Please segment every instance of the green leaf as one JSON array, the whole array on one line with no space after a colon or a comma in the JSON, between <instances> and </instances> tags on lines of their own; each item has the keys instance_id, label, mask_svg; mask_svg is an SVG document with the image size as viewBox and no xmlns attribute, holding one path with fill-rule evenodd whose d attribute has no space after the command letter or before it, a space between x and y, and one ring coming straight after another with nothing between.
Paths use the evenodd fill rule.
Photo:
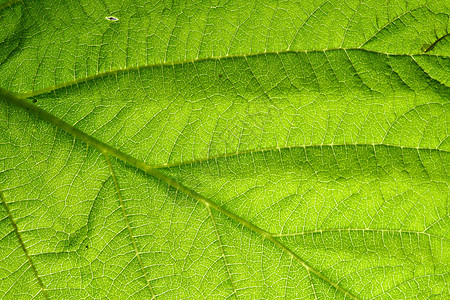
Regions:
<instances>
[{"instance_id":1,"label":"green leaf","mask_svg":"<svg viewBox=\"0 0 450 300\"><path fill-rule=\"evenodd\" d=\"M84 1L0 1L0 271L0 299L55 298L159 298L163 299L200 298L308 298L315 299L348 298L368 299L443 298L450 293L449 151L450 83L450 4L447 0L427 1L267 1Z\"/></svg>"}]
</instances>

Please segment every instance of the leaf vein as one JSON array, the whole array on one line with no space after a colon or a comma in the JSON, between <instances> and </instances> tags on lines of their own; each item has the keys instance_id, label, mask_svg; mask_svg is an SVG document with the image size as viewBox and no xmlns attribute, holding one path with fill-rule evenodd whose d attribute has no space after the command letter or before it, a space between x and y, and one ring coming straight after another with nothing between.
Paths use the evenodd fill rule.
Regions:
<instances>
[{"instance_id":1,"label":"leaf vein","mask_svg":"<svg viewBox=\"0 0 450 300\"><path fill-rule=\"evenodd\" d=\"M221 251L222 257L224 261L227 272L233 291L233 292L230 296L234 294L238 300L238 296L236 288L234 282L233 282L231 274L224 250L223 244L219 233L215 219L209 206L207 209L211 219L214 226L214 229L216 233L218 242L219 242L219 246Z\"/></svg>"},{"instance_id":2,"label":"leaf vein","mask_svg":"<svg viewBox=\"0 0 450 300\"><path fill-rule=\"evenodd\" d=\"M112 165L107 154L104 154L104 157L107 164L111 173L112 179L113 179L117 195L120 205L123 216L126 224L127 230L131 239L134 251L140 267L142 271L148 287L154 300L155 295L144 267L142 260L140 256L134 236L133 236L131 228L125 208L122 196L120 191L120 187L117 179Z\"/></svg>"},{"instance_id":3,"label":"leaf vein","mask_svg":"<svg viewBox=\"0 0 450 300\"><path fill-rule=\"evenodd\" d=\"M355 147L361 146L362 147L367 146L382 147L397 148L409 150L428 151L435 151L441 153L449 153L450 151L448 150L436 148L422 147L405 146L383 143L359 143L319 144L302 145L279 147L271 147L256 149L244 150L232 153L223 153L212 156L197 159L171 163L164 164L152 165L153 168L159 169L166 168L177 167L185 165L190 165L203 162L212 161L222 158L228 158L248 154L260 153L274 151L290 150L295 149L302 148L307 149L307 148L336 147L346 147L350 146Z\"/></svg>"},{"instance_id":4,"label":"leaf vein","mask_svg":"<svg viewBox=\"0 0 450 300\"><path fill-rule=\"evenodd\" d=\"M138 71L142 69L180 65L208 61L212 61L228 59L236 59L270 55L309 53L322 53L326 51L360 51L374 54L378 54L394 56L406 56L410 57L427 55L426 56L446 57L448 56L428 53L426 54L400 54L384 52L361 48L332 48L334 49L318 50L286 50L266 52L259 52L243 54L219 56L214 56L202 58L168 62L149 64L144 65L112 70L92 75L61 83L38 90L17 94L21 98L29 98L44 94L50 93L60 89L78 85L79 84L93 80L133 71Z\"/></svg>"},{"instance_id":5,"label":"leaf vein","mask_svg":"<svg viewBox=\"0 0 450 300\"><path fill-rule=\"evenodd\" d=\"M46 299L49 299L47 292L42 280L39 275L37 271L37 269L33 262L23 241L21 236L17 225L14 219L7 203L4 195L1 189L0 192L0 196L2 203L3 206L6 212L15 233L20 245L33 272L43 294Z\"/></svg>"},{"instance_id":6,"label":"leaf vein","mask_svg":"<svg viewBox=\"0 0 450 300\"><path fill-rule=\"evenodd\" d=\"M109 145L102 142L42 109L20 98L5 90L0 88L0 99L3 99L11 104L28 110L44 120L58 127L104 154L105 158L108 162L108 156L110 155L142 171L173 188L191 197L208 208L212 208L259 235L263 238L271 242L281 250L293 258L309 272L313 273L316 276L333 287L335 290L340 292L352 299L359 299L349 291L345 289L318 270L311 266L304 260L282 243L270 233L228 210L211 200L203 196L172 178L165 175L155 168ZM119 199L122 203L122 211L124 208L119 191L117 180L115 180L116 188L118 191ZM110 167L113 177L115 176L111 166ZM137 255L137 247L134 245L135 250ZM127 219L126 213L124 212L125 219ZM132 230L130 228L128 222L128 230Z\"/></svg>"},{"instance_id":7,"label":"leaf vein","mask_svg":"<svg viewBox=\"0 0 450 300\"><path fill-rule=\"evenodd\" d=\"M328 229L322 229L305 231L301 232L291 233L285 233L273 234L274 237L280 237L299 236L311 234L320 234L330 232L363 232L388 233L405 234L409 234L426 235L426 236L444 240L445 241L450 243L450 239L445 237L433 234L423 231L404 230L400 229L396 230L392 229L382 229L360 228L332 228Z\"/></svg>"}]
</instances>

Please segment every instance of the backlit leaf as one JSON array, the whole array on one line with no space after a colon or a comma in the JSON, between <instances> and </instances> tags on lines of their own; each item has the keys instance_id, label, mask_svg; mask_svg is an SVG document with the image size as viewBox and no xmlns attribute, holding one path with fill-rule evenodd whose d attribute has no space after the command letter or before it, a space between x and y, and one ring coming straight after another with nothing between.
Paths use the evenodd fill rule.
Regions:
<instances>
[{"instance_id":1,"label":"backlit leaf","mask_svg":"<svg viewBox=\"0 0 450 300\"><path fill-rule=\"evenodd\" d=\"M218 299L329 299L350 298L365 299L446 298L450 293L449 151L450 83L450 4L447 0L427 1L332 0L328 1L91 1L0 1L0 290L0 299L95 299L99 298Z\"/></svg>"}]
</instances>

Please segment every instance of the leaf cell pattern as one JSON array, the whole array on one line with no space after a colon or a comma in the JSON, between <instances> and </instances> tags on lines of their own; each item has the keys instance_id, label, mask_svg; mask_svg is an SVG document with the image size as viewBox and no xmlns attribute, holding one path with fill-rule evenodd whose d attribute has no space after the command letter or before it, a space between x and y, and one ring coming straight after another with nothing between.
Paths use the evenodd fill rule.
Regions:
<instances>
[{"instance_id":1,"label":"leaf cell pattern","mask_svg":"<svg viewBox=\"0 0 450 300\"><path fill-rule=\"evenodd\" d=\"M443 298L450 293L449 178L450 35L449 1L293 1L122 1L10 1L0 1L0 280L0 299L56 298L266 299L368 299Z\"/></svg>"}]
</instances>

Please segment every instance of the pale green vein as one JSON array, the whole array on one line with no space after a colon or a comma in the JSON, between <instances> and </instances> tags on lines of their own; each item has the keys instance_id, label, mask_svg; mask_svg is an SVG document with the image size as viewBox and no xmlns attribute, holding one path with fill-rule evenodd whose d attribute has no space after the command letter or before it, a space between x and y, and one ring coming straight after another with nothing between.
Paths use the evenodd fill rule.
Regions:
<instances>
[{"instance_id":1,"label":"pale green vein","mask_svg":"<svg viewBox=\"0 0 450 300\"><path fill-rule=\"evenodd\" d=\"M195 63L206 61L212 61L226 59L237 59L248 58L258 56L272 55L306 53L313 53L331 51L360 51L383 55L398 56L406 56L410 57L426 55L429 56L444 56L442 55L436 55L428 53L426 54L400 54L381 52L378 51L360 48L334 48L336 49L316 50L303 50L299 51L295 50L286 50L267 52L262 52L243 54L223 56L214 56L202 58L179 61L165 62L118 69L108 71L89 76L84 77L65 82L34 91L18 94L17 96L21 98L29 98L55 91L59 89L66 88L94 80L125 73L150 68L163 67Z\"/></svg>"},{"instance_id":2,"label":"pale green vein","mask_svg":"<svg viewBox=\"0 0 450 300\"><path fill-rule=\"evenodd\" d=\"M330 229L322 229L290 233L285 233L273 234L273 236L278 237L290 237L306 235L313 234L319 234L331 232L364 232L383 233L406 234L424 235L431 238L435 238L443 240L450 243L450 240L442 236L437 235L429 233L422 231L402 230L388 229L363 228L332 228Z\"/></svg>"},{"instance_id":3,"label":"pale green vein","mask_svg":"<svg viewBox=\"0 0 450 300\"><path fill-rule=\"evenodd\" d=\"M238 296L237 291L232 279L231 272L230 272L225 253L223 248L223 244L219 233L215 219L210 208L211 207L207 207L208 212L213 223L220 249L222 255L229 279L230 282L233 290L233 293L229 296L234 295L238 300Z\"/></svg>"},{"instance_id":4,"label":"pale green vein","mask_svg":"<svg viewBox=\"0 0 450 300\"><path fill-rule=\"evenodd\" d=\"M403 286L401 285L409 284L409 282L414 281L413 285L414 284L417 284L417 281L423 278L441 277L444 278L446 277L448 273L442 273L440 274L429 274L421 276L414 276L406 280L404 280L388 289L384 291L380 294L374 297L370 298L371 300L374 299L386 299L388 298L383 298L383 295L388 295L388 297L392 299L392 296L388 293L394 290L400 290L399 287ZM449 295L445 292L445 288L444 286L439 294L435 293L431 296L423 299L447 299L448 297L449 296L445 297L445 294ZM435 296L444 296L439 298Z\"/></svg>"},{"instance_id":5,"label":"pale green vein","mask_svg":"<svg viewBox=\"0 0 450 300\"><path fill-rule=\"evenodd\" d=\"M315 289L313 280L310 272L308 272L308 276L310 281L312 290L314 295L314 299L317 300L318 298L317 299L317 294Z\"/></svg>"},{"instance_id":6,"label":"pale green vein","mask_svg":"<svg viewBox=\"0 0 450 300\"><path fill-rule=\"evenodd\" d=\"M5 198L5 197L1 189L0 190L0 196L3 207L4 207L8 217L16 235L20 245L33 272L37 280L41 290L43 294L46 299L49 299L44 285L31 258L19 232L19 230L10 210Z\"/></svg>"},{"instance_id":7,"label":"pale green vein","mask_svg":"<svg viewBox=\"0 0 450 300\"><path fill-rule=\"evenodd\" d=\"M397 20L401 20L402 17L408 14L411 14L412 12L423 8L431 2L428 2L424 4L413 9L408 10L404 12L385 24L382 27L363 43L358 47L361 48L363 47L374 39L378 34L384 30L390 25L397 21Z\"/></svg>"},{"instance_id":8,"label":"pale green vein","mask_svg":"<svg viewBox=\"0 0 450 300\"><path fill-rule=\"evenodd\" d=\"M223 153L215 155L210 156L205 158L200 158L196 159L164 164L153 165L151 166L158 169L176 167L212 161L223 158L228 158L242 155L266 152L275 151L279 151L303 148L338 147L361 147L359 146L382 147L397 148L409 150L428 151L435 151L439 153L449 153L450 150L435 148L421 147L405 146L383 143L350 143L346 144L342 143L338 143L334 144L318 144L300 145L280 147L270 147L255 149L244 150L231 153Z\"/></svg>"},{"instance_id":9,"label":"pale green vein","mask_svg":"<svg viewBox=\"0 0 450 300\"><path fill-rule=\"evenodd\" d=\"M104 153L104 157L111 173L112 179L113 179L117 195L121 209L126 225L129 235L131 239L134 251L140 267L142 271L147 285L151 293L153 300L155 297L155 295L146 272L141 258L134 238L125 208L122 196L120 191L120 187L114 171L111 163L109 159L108 154Z\"/></svg>"},{"instance_id":10,"label":"pale green vein","mask_svg":"<svg viewBox=\"0 0 450 300\"><path fill-rule=\"evenodd\" d=\"M158 170L142 161L104 143L76 128L55 116L32 104L23 99L19 98L6 90L0 88L0 98L13 105L26 109L44 120L56 126L101 152L106 155L110 155L128 164L141 170L159 180L195 199L207 207L215 210L221 213L267 240L271 242L284 252L293 258L305 268L309 272L315 275L345 295L352 299L359 299L349 291L340 286L318 270L314 268L291 250L270 233L228 210L211 200L203 196L180 183L174 179L165 175Z\"/></svg>"}]
</instances>

